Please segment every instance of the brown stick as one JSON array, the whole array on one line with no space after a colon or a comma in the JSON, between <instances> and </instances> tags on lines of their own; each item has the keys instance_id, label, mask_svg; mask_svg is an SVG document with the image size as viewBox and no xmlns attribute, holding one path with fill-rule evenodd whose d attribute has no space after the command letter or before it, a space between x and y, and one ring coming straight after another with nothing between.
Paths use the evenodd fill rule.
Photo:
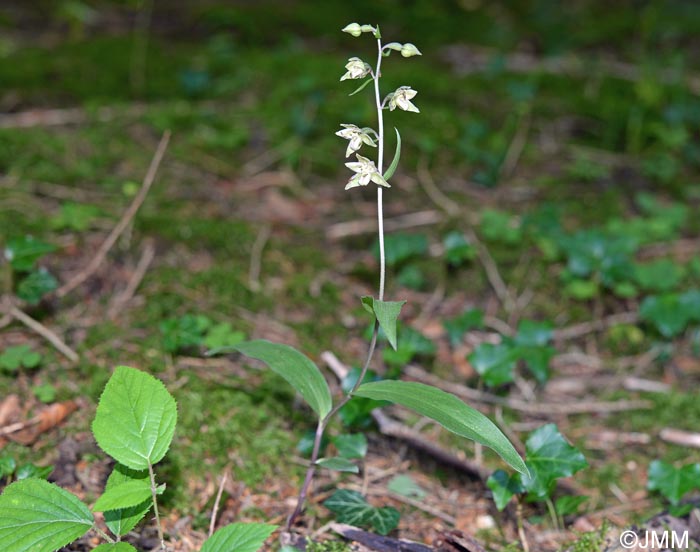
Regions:
<instances>
[{"instance_id":1,"label":"brown stick","mask_svg":"<svg viewBox=\"0 0 700 552\"><path fill-rule=\"evenodd\" d=\"M227 472L225 471L221 479L213 507L212 512L209 529L209 537L211 537L214 532L216 524L216 520L218 512L220 502L223 492L224 488L227 478Z\"/></svg>"},{"instance_id":2,"label":"brown stick","mask_svg":"<svg viewBox=\"0 0 700 552\"><path fill-rule=\"evenodd\" d=\"M125 289L118 295L114 298L109 307L107 314L108 318L113 319L119 314L134 295L137 289L144 277L155 255L155 248L152 241L148 240L144 245L143 253Z\"/></svg>"},{"instance_id":3,"label":"brown stick","mask_svg":"<svg viewBox=\"0 0 700 552\"><path fill-rule=\"evenodd\" d=\"M658 436L663 440L670 443L678 445L696 448L700 448L700 433L690 432L672 428L663 428Z\"/></svg>"},{"instance_id":4,"label":"brown stick","mask_svg":"<svg viewBox=\"0 0 700 552\"><path fill-rule=\"evenodd\" d=\"M87 266L56 291L57 297L63 297L79 286L86 280L95 273L104 260L107 254L127 227L144 201L150 189L168 145L170 137L170 131L165 131L160 141L140 189L138 193L117 224L110 233Z\"/></svg>"},{"instance_id":5,"label":"brown stick","mask_svg":"<svg viewBox=\"0 0 700 552\"><path fill-rule=\"evenodd\" d=\"M79 358L78 354L72 349L54 332L16 307L12 306L9 313L13 318L19 321L32 330L43 337L52 344L55 348L72 362L77 362Z\"/></svg>"}]
</instances>

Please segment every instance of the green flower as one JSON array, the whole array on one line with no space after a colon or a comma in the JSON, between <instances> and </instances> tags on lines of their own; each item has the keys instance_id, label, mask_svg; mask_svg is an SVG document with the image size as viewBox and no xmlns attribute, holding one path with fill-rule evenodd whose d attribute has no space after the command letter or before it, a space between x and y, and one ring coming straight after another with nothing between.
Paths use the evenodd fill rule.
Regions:
<instances>
[{"instance_id":1,"label":"green flower","mask_svg":"<svg viewBox=\"0 0 700 552\"><path fill-rule=\"evenodd\" d=\"M349 168L356 173L351 177L346 186L345 190L359 186L365 186L371 181L379 185L386 187L391 187L378 171L373 161L358 154L356 154L357 162L351 162L344 164Z\"/></svg>"},{"instance_id":2,"label":"green flower","mask_svg":"<svg viewBox=\"0 0 700 552\"><path fill-rule=\"evenodd\" d=\"M360 128L352 124L340 124L345 129L335 132L336 135L348 140L349 142L346 152L346 157L359 150L363 143L372 147L376 147L376 143L370 135L369 132L375 132L369 128Z\"/></svg>"},{"instance_id":3,"label":"green flower","mask_svg":"<svg viewBox=\"0 0 700 552\"><path fill-rule=\"evenodd\" d=\"M416 96L417 92L408 86L403 86L398 88L395 92L389 94L389 107L391 111L395 110L398 106L401 110L419 113L419 109L409 101Z\"/></svg>"},{"instance_id":4,"label":"green flower","mask_svg":"<svg viewBox=\"0 0 700 552\"><path fill-rule=\"evenodd\" d=\"M348 79L360 79L366 77L371 71L370 65L356 57L351 57L345 67L347 71L340 79L342 81Z\"/></svg>"}]
</instances>

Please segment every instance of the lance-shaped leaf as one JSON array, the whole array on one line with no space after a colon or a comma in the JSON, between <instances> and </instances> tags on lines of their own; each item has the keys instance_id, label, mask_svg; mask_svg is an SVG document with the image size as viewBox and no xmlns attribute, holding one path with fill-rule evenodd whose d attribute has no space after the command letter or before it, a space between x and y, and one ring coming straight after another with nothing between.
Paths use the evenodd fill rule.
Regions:
<instances>
[{"instance_id":1,"label":"lance-shaped leaf","mask_svg":"<svg viewBox=\"0 0 700 552\"><path fill-rule=\"evenodd\" d=\"M397 320L402 307L407 301L383 301L377 300L370 296L363 296L361 301L366 310L374 315L379 323L393 349L397 350Z\"/></svg>"},{"instance_id":2,"label":"lance-shaped leaf","mask_svg":"<svg viewBox=\"0 0 700 552\"><path fill-rule=\"evenodd\" d=\"M352 96L358 93L362 90L374 80L373 78L367 78L362 84L351 93L350 92L349 96Z\"/></svg>"},{"instance_id":3,"label":"lance-shaped leaf","mask_svg":"<svg viewBox=\"0 0 700 552\"><path fill-rule=\"evenodd\" d=\"M390 165L386 171L383 176L385 180L390 179L393 175L399 163L400 158L401 154L401 139L400 134L397 128L395 126L395 130L397 137L397 144L395 154L393 159Z\"/></svg>"},{"instance_id":4,"label":"lance-shaped leaf","mask_svg":"<svg viewBox=\"0 0 700 552\"><path fill-rule=\"evenodd\" d=\"M105 523L113 534L121 536L125 535L131 531L150 509L152 505L149 492L149 499L132 507L120 509L109 510L104 513ZM133 470L121 464L116 464L107 481L105 488L106 492L110 491L114 488L118 487L125 483L135 481L140 481L144 482L150 486L150 480L147 470Z\"/></svg>"},{"instance_id":5,"label":"lance-shaped leaf","mask_svg":"<svg viewBox=\"0 0 700 552\"><path fill-rule=\"evenodd\" d=\"M146 480L135 479L112 487L106 490L95 503L93 510L99 512L129 508L139 505L143 503L151 498L151 490L150 481Z\"/></svg>"},{"instance_id":6,"label":"lance-shaped leaf","mask_svg":"<svg viewBox=\"0 0 700 552\"><path fill-rule=\"evenodd\" d=\"M139 552L131 544L124 542L117 542L113 543L105 543L98 546L92 552Z\"/></svg>"},{"instance_id":7,"label":"lance-shaped leaf","mask_svg":"<svg viewBox=\"0 0 700 552\"><path fill-rule=\"evenodd\" d=\"M287 345L273 343L266 340L254 340L241 343L232 348L247 356L264 362L276 373L283 377L305 400L320 418L324 418L330 411L332 407L332 401L330 391L327 383L319 369L310 359L292 347Z\"/></svg>"},{"instance_id":8,"label":"lance-shaped leaf","mask_svg":"<svg viewBox=\"0 0 700 552\"><path fill-rule=\"evenodd\" d=\"M16 552L28 552L56 550L83 536L93 526L94 518L87 506L72 494L56 485L40 479L32 478L16 482L6 487L0 498L0 550Z\"/></svg>"},{"instance_id":9,"label":"lance-shaped leaf","mask_svg":"<svg viewBox=\"0 0 700 552\"><path fill-rule=\"evenodd\" d=\"M105 452L127 467L137 470L146 469L163 458L169 447L173 437L177 419L177 409L175 400L160 381L147 373L121 365L115 371L105 387L98 405L92 427L93 433L98 444Z\"/></svg>"},{"instance_id":10,"label":"lance-shaped leaf","mask_svg":"<svg viewBox=\"0 0 700 552\"><path fill-rule=\"evenodd\" d=\"M257 552L263 545L265 541L277 527L273 525L269 525L257 523L233 523L215 531L205 542L199 552Z\"/></svg>"},{"instance_id":11,"label":"lance-shaped leaf","mask_svg":"<svg viewBox=\"0 0 700 552\"><path fill-rule=\"evenodd\" d=\"M316 461L317 465L333 471L337 471L355 473L359 473L359 468L352 462L348 459L337 456L336 457L322 458Z\"/></svg>"},{"instance_id":12,"label":"lance-shaped leaf","mask_svg":"<svg viewBox=\"0 0 700 552\"><path fill-rule=\"evenodd\" d=\"M450 431L478 442L492 449L512 467L521 473L528 474L527 467L513 446L497 427L484 415L467 405L456 396L431 386L415 382L385 380L363 384L355 391L354 395L372 399L389 401L406 407L432 419Z\"/></svg>"}]
</instances>

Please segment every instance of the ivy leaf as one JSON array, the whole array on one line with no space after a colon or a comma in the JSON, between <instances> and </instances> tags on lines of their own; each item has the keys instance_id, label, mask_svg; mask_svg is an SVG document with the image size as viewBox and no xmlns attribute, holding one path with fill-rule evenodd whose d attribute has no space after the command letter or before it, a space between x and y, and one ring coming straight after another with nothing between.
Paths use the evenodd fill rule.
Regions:
<instances>
[{"instance_id":1,"label":"ivy leaf","mask_svg":"<svg viewBox=\"0 0 700 552\"><path fill-rule=\"evenodd\" d=\"M168 352L175 353L181 350L202 345L205 338L205 334L211 326L211 320L205 316L188 314L178 318L166 319L159 324L159 328L163 336L163 343L164 349Z\"/></svg>"},{"instance_id":2,"label":"ivy leaf","mask_svg":"<svg viewBox=\"0 0 700 552\"><path fill-rule=\"evenodd\" d=\"M672 505L677 505L685 494L692 490L700 488L700 463L690 464L678 468L659 460L654 460L649 467L647 489L659 491L663 496L667 498Z\"/></svg>"},{"instance_id":3,"label":"ivy leaf","mask_svg":"<svg viewBox=\"0 0 700 552\"><path fill-rule=\"evenodd\" d=\"M546 346L539 346L537 347L518 347L517 350L518 357L522 359L531 373L540 384L546 383L550 376L549 364L556 351L554 348Z\"/></svg>"},{"instance_id":4,"label":"ivy leaf","mask_svg":"<svg viewBox=\"0 0 700 552\"><path fill-rule=\"evenodd\" d=\"M510 345L503 343L496 345L488 343L481 343L467 358L478 374L481 375L485 384L493 387L512 382L514 377L513 373L516 363L517 353Z\"/></svg>"},{"instance_id":5,"label":"ivy leaf","mask_svg":"<svg viewBox=\"0 0 700 552\"><path fill-rule=\"evenodd\" d=\"M397 348L397 335L396 324L402 307L407 301L383 301L377 300L370 296L363 296L361 300L364 307L375 315L380 326L392 347L395 351Z\"/></svg>"},{"instance_id":6,"label":"ivy leaf","mask_svg":"<svg viewBox=\"0 0 700 552\"><path fill-rule=\"evenodd\" d=\"M316 464L321 467L335 471L355 473L359 473L359 467L347 458L337 456L335 457L317 459Z\"/></svg>"},{"instance_id":7,"label":"ivy leaf","mask_svg":"<svg viewBox=\"0 0 700 552\"><path fill-rule=\"evenodd\" d=\"M117 485L113 485L100 496L93 507L93 511L102 512L113 510L120 510L140 505L151 498L151 486L149 480L139 479L134 479Z\"/></svg>"},{"instance_id":8,"label":"ivy leaf","mask_svg":"<svg viewBox=\"0 0 700 552\"><path fill-rule=\"evenodd\" d=\"M496 470L487 480L487 486L491 489L496 506L499 511L504 510L512 497L524 491L519 474L510 475L502 470Z\"/></svg>"},{"instance_id":9,"label":"ivy leaf","mask_svg":"<svg viewBox=\"0 0 700 552\"><path fill-rule=\"evenodd\" d=\"M538 322L531 320L523 320L519 323L517 332L514 340L517 345L528 347L541 347L546 345L552 340L552 325L548 322Z\"/></svg>"},{"instance_id":10,"label":"ivy leaf","mask_svg":"<svg viewBox=\"0 0 700 552\"><path fill-rule=\"evenodd\" d=\"M177 419L177 408L176 403L161 381L144 372L124 366L120 366L115 369L100 398L92 428L93 433L100 448L120 463L136 470L143 470L156 463L163 458L169 447L173 437Z\"/></svg>"},{"instance_id":11,"label":"ivy leaf","mask_svg":"<svg viewBox=\"0 0 700 552\"><path fill-rule=\"evenodd\" d=\"M666 294L658 296L648 296L642 302L640 308L640 314L643 319L653 324L662 336L667 338L671 338L681 333L687 325L689 320L688 312L682 308L678 295L674 294Z\"/></svg>"},{"instance_id":12,"label":"ivy leaf","mask_svg":"<svg viewBox=\"0 0 700 552\"><path fill-rule=\"evenodd\" d=\"M43 268L33 271L19 282L17 289L17 296L31 305L37 305L45 295L55 290L58 286L58 282L55 277Z\"/></svg>"},{"instance_id":13,"label":"ivy leaf","mask_svg":"<svg viewBox=\"0 0 700 552\"><path fill-rule=\"evenodd\" d=\"M660 259L649 263L634 265L633 276L635 281L644 291L659 292L668 292L678 285L685 275L685 269L670 259Z\"/></svg>"},{"instance_id":14,"label":"ivy leaf","mask_svg":"<svg viewBox=\"0 0 700 552\"><path fill-rule=\"evenodd\" d=\"M386 171L383 175L384 179L388 181L393 175L399 163L401 155L401 139L400 134L397 128L395 128L397 139L397 143L394 157L390 165Z\"/></svg>"},{"instance_id":15,"label":"ivy leaf","mask_svg":"<svg viewBox=\"0 0 700 552\"><path fill-rule=\"evenodd\" d=\"M474 259L476 252L474 248L465 237L462 232L454 231L447 234L443 241L445 259L449 265L456 267L460 266L467 261Z\"/></svg>"},{"instance_id":16,"label":"ivy leaf","mask_svg":"<svg viewBox=\"0 0 700 552\"><path fill-rule=\"evenodd\" d=\"M337 520L341 523L346 523L355 526L370 526L380 534L386 535L398 526L400 515L398 511L391 507L376 508L370 505L359 492L342 489L337 491L324 502L324 506L336 514Z\"/></svg>"},{"instance_id":17,"label":"ivy leaf","mask_svg":"<svg viewBox=\"0 0 700 552\"><path fill-rule=\"evenodd\" d=\"M454 395L445 392L437 388L416 382L384 380L377 382L365 383L358 388L354 395L377 400L386 400L406 407L437 422L451 432L473 440L491 448L513 468L522 473L527 473L527 467L513 446L495 425L484 415L467 405Z\"/></svg>"},{"instance_id":18,"label":"ivy leaf","mask_svg":"<svg viewBox=\"0 0 700 552\"><path fill-rule=\"evenodd\" d=\"M27 272L31 271L37 261L44 255L55 251L56 247L51 244L41 241L28 235L21 238L12 239L8 241L4 253L5 259L9 262L13 270L23 272Z\"/></svg>"},{"instance_id":19,"label":"ivy leaf","mask_svg":"<svg viewBox=\"0 0 700 552\"><path fill-rule=\"evenodd\" d=\"M344 458L351 459L358 459L366 457L368 446L367 439L364 434L360 433L354 434L342 434L335 437L333 441L339 455Z\"/></svg>"},{"instance_id":20,"label":"ivy leaf","mask_svg":"<svg viewBox=\"0 0 700 552\"><path fill-rule=\"evenodd\" d=\"M565 440L555 424L547 424L531 433L526 443L526 463L531 475L523 475L522 482L529 497L539 500L543 500L549 497L555 483L558 478L568 477L589 465L583 454Z\"/></svg>"},{"instance_id":21,"label":"ivy leaf","mask_svg":"<svg viewBox=\"0 0 700 552\"><path fill-rule=\"evenodd\" d=\"M83 536L93 526L94 520L92 513L77 497L56 485L40 479L31 478L13 483L6 487L0 498L0 550L19 552L26 552L50 550L56 550Z\"/></svg>"},{"instance_id":22,"label":"ivy leaf","mask_svg":"<svg viewBox=\"0 0 700 552\"><path fill-rule=\"evenodd\" d=\"M131 531L146 514L150 509L152 505L152 500L147 500L131 507L106 511L104 514L105 522L107 526L113 534L121 536L125 535ZM105 491L107 492L126 483L136 481L143 481L150 485L149 481L149 476L147 470L133 470L121 464L117 463L114 467L106 483Z\"/></svg>"},{"instance_id":23,"label":"ivy leaf","mask_svg":"<svg viewBox=\"0 0 700 552\"><path fill-rule=\"evenodd\" d=\"M427 495L426 491L416 483L414 479L408 475L402 474L392 477L387 486L388 490L401 496L422 498Z\"/></svg>"},{"instance_id":24,"label":"ivy leaf","mask_svg":"<svg viewBox=\"0 0 700 552\"><path fill-rule=\"evenodd\" d=\"M234 349L247 356L264 362L276 373L284 378L305 400L320 418L324 418L330 411L332 407L332 399L328 385L318 367L307 357L292 347L286 345L273 343L266 340L254 340L234 345Z\"/></svg>"},{"instance_id":25,"label":"ivy leaf","mask_svg":"<svg viewBox=\"0 0 700 552\"><path fill-rule=\"evenodd\" d=\"M256 552L264 545L265 541L278 526L256 523L233 523L217 530L203 544L200 552Z\"/></svg>"},{"instance_id":26,"label":"ivy leaf","mask_svg":"<svg viewBox=\"0 0 700 552\"><path fill-rule=\"evenodd\" d=\"M484 313L479 309L468 309L460 315L452 319L443 321L443 325L448 334L449 340L452 347L455 347L461 343L464 336L469 330L483 328L483 319Z\"/></svg>"},{"instance_id":27,"label":"ivy leaf","mask_svg":"<svg viewBox=\"0 0 700 552\"><path fill-rule=\"evenodd\" d=\"M124 542L118 542L114 543L104 543L100 545L93 549L93 552L139 552L131 544Z\"/></svg>"}]
</instances>

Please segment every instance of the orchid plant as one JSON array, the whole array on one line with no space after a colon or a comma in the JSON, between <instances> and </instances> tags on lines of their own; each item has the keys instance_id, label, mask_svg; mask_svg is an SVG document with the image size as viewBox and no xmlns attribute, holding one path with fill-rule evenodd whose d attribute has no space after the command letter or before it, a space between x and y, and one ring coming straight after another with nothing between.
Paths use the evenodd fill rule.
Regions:
<instances>
[{"instance_id":1,"label":"orchid plant","mask_svg":"<svg viewBox=\"0 0 700 552\"><path fill-rule=\"evenodd\" d=\"M340 80L362 80L360 86L349 95L354 95L373 83L377 120L377 129L344 122L336 135L348 141L345 156L355 155L355 160L344 164L353 172L345 186L346 190L373 183L377 185L377 218L380 257L378 298L367 296L361 298L362 305L372 317L373 329L368 348L359 376L350 390L334 402L328 385L320 369L306 356L292 347L263 340L249 341L214 350L210 354L235 350L249 357L262 361L291 384L317 415L317 423L310 460L298 497L296 507L287 520L287 529L291 528L302 513L314 475L319 468L358 473L358 467L345 457L319 458L324 431L341 408L356 396L402 405L437 422L450 431L490 447L518 472L528 474L527 467L510 442L488 418L453 395L421 383L392 380L363 382L375 353L380 328L394 350L397 346L397 321L404 301L385 301L386 260L384 242L383 191L391 189L390 181L399 163L401 152L401 136L396 128L397 145L393 159L388 168L384 170L384 111L401 110L414 113L421 112L412 102L418 93L409 86L402 86L382 97L380 83L383 59L397 51L405 58L422 55L413 43L384 43L378 26L351 23L342 30L355 38L368 34L377 41L377 58L374 66L357 57L350 57ZM364 146L377 149L376 161L358 153Z\"/></svg>"}]
</instances>

